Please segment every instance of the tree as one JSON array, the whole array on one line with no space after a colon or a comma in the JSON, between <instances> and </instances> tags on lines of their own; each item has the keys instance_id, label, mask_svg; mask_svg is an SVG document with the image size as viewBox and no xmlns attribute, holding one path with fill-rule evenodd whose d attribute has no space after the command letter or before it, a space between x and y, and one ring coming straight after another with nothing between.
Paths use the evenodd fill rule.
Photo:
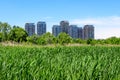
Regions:
<instances>
[{"instance_id":1,"label":"tree","mask_svg":"<svg viewBox=\"0 0 120 80\"><path fill-rule=\"evenodd\" d=\"M2 42L2 35L3 35L0 31L0 42Z\"/></svg>"},{"instance_id":2,"label":"tree","mask_svg":"<svg viewBox=\"0 0 120 80\"><path fill-rule=\"evenodd\" d=\"M0 22L0 33L2 30L2 22Z\"/></svg>"},{"instance_id":3,"label":"tree","mask_svg":"<svg viewBox=\"0 0 120 80\"><path fill-rule=\"evenodd\" d=\"M37 40L37 42L36 40L37 44L42 45L46 45L47 43L45 39L46 38L44 38L40 36Z\"/></svg>"},{"instance_id":4,"label":"tree","mask_svg":"<svg viewBox=\"0 0 120 80\"><path fill-rule=\"evenodd\" d=\"M120 44L120 38L114 37L109 37L111 38L106 39L106 43L109 44L118 44L116 45Z\"/></svg>"},{"instance_id":5,"label":"tree","mask_svg":"<svg viewBox=\"0 0 120 80\"><path fill-rule=\"evenodd\" d=\"M86 41L79 38L75 39L73 39L73 43L75 43L84 44L85 42L83 41Z\"/></svg>"},{"instance_id":6,"label":"tree","mask_svg":"<svg viewBox=\"0 0 120 80\"><path fill-rule=\"evenodd\" d=\"M1 31L3 35L2 36L2 41L6 41L8 38L8 34L11 28L11 26L7 23L6 22L4 23L0 22L0 31Z\"/></svg>"},{"instance_id":7,"label":"tree","mask_svg":"<svg viewBox=\"0 0 120 80\"><path fill-rule=\"evenodd\" d=\"M96 41L92 39L88 39L87 42L87 44L94 45L96 44Z\"/></svg>"},{"instance_id":8,"label":"tree","mask_svg":"<svg viewBox=\"0 0 120 80\"><path fill-rule=\"evenodd\" d=\"M48 44L52 44L53 42L54 36L49 32L48 32L44 34L40 37L43 37L47 43Z\"/></svg>"},{"instance_id":9,"label":"tree","mask_svg":"<svg viewBox=\"0 0 120 80\"><path fill-rule=\"evenodd\" d=\"M55 37L49 32L48 32L44 34L37 39L37 43L41 45L49 44L53 44L55 39Z\"/></svg>"},{"instance_id":10,"label":"tree","mask_svg":"<svg viewBox=\"0 0 120 80\"><path fill-rule=\"evenodd\" d=\"M67 34L65 33L60 33L57 37L58 43L63 45L66 44L71 43L72 38Z\"/></svg>"},{"instance_id":11,"label":"tree","mask_svg":"<svg viewBox=\"0 0 120 80\"><path fill-rule=\"evenodd\" d=\"M19 27L15 27L17 28L14 28L10 31L9 36L9 40L12 40L18 42L27 41L27 39L26 39L28 35L26 31L23 29Z\"/></svg>"},{"instance_id":12,"label":"tree","mask_svg":"<svg viewBox=\"0 0 120 80\"><path fill-rule=\"evenodd\" d=\"M32 43L37 44L37 39L38 41L39 36L38 36L34 34L35 35L29 36L27 38L27 42L28 42Z\"/></svg>"},{"instance_id":13,"label":"tree","mask_svg":"<svg viewBox=\"0 0 120 80\"><path fill-rule=\"evenodd\" d=\"M21 28L18 26L14 25L13 28Z\"/></svg>"}]
</instances>

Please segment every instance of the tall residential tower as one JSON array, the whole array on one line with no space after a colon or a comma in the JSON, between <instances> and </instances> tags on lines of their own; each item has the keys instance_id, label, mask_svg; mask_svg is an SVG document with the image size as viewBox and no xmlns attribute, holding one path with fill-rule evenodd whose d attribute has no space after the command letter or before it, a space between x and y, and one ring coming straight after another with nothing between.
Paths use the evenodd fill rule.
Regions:
<instances>
[{"instance_id":1,"label":"tall residential tower","mask_svg":"<svg viewBox=\"0 0 120 80\"><path fill-rule=\"evenodd\" d=\"M62 29L62 32L64 32L68 34L69 22L67 21L62 21L61 20L60 25Z\"/></svg>"},{"instance_id":2,"label":"tall residential tower","mask_svg":"<svg viewBox=\"0 0 120 80\"><path fill-rule=\"evenodd\" d=\"M54 36L58 36L59 34L60 32L61 34L62 30L61 26L57 25L53 25L52 29L52 33Z\"/></svg>"},{"instance_id":3,"label":"tall residential tower","mask_svg":"<svg viewBox=\"0 0 120 80\"><path fill-rule=\"evenodd\" d=\"M94 26L92 25L85 25L83 29L83 39L94 39Z\"/></svg>"},{"instance_id":4,"label":"tall residential tower","mask_svg":"<svg viewBox=\"0 0 120 80\"><path fill-rule=\"evenodd\" d=\"M35 24L33 23L26 23L25 25L25 29L29 36L33 36L31 35L35 34Z\"/></svg>"},{"instance_id":5,"label":"tall residential tower","mask_svg":"<svg viewBox=\"0 0 120 80\"><path fill-rule=\"evenodd\" d=\"M68 34L73 38L78 38L78 29L77 25L70 25L68 29Z\"/></svg>"},{"instance_id":6,"label":"tall residential tower","mask_svg":"<svg viewBox=\"0 0 120 80\"><path fill-rule=\"evenodd\" d=\"M44 35L42 34L46 33L46 22L39 21L37 24L37 35Z\"/></svg>"}]
</instances>

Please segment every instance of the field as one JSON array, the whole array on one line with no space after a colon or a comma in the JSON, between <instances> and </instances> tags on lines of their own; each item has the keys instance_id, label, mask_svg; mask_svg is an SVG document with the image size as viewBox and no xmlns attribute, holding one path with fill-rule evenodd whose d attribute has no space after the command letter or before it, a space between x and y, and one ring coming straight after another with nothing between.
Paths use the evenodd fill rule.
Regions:
<instances>
[{"instance_id":1,"label":"field","mask_svg":"<svg viewBox=\"0 0 120 80\"><path fill-rule=\"evenodd\" d=\"M17 46L13 47L7 46L0 46L0 80L120 80L120 47L118 46L112 46L108 47L102 46L80 46L72 47L74 46L68 47L62 47L64 46L56 47L29 47Z\"/></svg>"}]
</instances>

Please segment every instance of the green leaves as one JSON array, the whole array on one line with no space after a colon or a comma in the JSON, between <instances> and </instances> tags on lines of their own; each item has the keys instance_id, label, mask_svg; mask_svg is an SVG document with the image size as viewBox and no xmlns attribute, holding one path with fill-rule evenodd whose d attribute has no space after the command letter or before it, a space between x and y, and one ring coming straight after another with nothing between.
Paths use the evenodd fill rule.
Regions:
<instances>
[{"instance_id":1,"label":"green leaves","mask_svg":"<svg viewBox=\"0 0 120 80\"><path fill-rule=\"evenodd\" d=\"M11 26L7 23L6 22L4 23L0 22L0 31L1 31L3 35L2 36L2 41L4 41L8 40L8 34L11 29Z\"/></svg>"},{"instance_id":2,"label":"green leaves","mask_svg":"<svg viewBox=\"0 0 120 80\"><path fill-rule=\"evenodd\" d=\"M18 42L26 41L26 37L29 35L27 33L24 29L17 27L15 28L14 28L10 31L9 36L9 40L10 40Z\"/></svg>"},{"instance_id":3,"label":"green leaves","mask_svg":"<svg viewBox=\"0 0 120 80\"><path fill-rule=\"evenodd\" d=\"M58 43L64 45L62 44L66 44L71 43L72 38L67 34L65 33L60 33L57 37Z\"/></svg>"},{"instance_id":4,"label":"green leaves","mask_svg":"<svg viewBox=\"0 0 120 80\"><path fill-rule=\"evenodd\" d=\"M6 80L4 79L15 80L59 80L103 80L119 80L120 76L120 67L119 69L120 61L120 47L105 47L91 46L71 47L53 47L55 48L47 47L21 47L15 46L17 47L12 47L6 46L8 47L3 46L0 46L0 80Z\"/></svg>"}]
</instances>

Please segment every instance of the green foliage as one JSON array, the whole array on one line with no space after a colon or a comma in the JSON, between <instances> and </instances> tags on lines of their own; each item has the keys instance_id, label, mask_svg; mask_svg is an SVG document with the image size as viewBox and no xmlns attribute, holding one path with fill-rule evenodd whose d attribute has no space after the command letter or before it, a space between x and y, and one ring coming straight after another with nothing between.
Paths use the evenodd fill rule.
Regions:
<instances>
[{"instance_id":1,"label":"green foliage","mask_svg":"<svg viewBox=\"0 0 120 80\"><path fill-rule=\"evenodd\" d=\"M49 32L48 32L44 34L38 38L37 43L42 45L49 44L53 44L54 43L54 39L55 37Z\"/></svg>"},{"instance_id":2,"label":"green foliage","mask_svg":"<svg viewBox=\"0 0 120 80\"><path fill-rule=\"evenodd\" d=\"M27 42L28 42L32 43L37 44L37 41L39 37L40 36L34 35L30 36L27 37Z\"/></svg>"},{"instance_id":3,"label":"green foliage","mask_svg":"<svg viewBox=\"0 0 120 80\"><path fill-rule=\"evenodd\" d=\"M9 36L9 40L16 41L17 42L21 42L26 41L27 36L28 36L27 32L23 29L19 27L15 27L10 31Z\"/></svg>"},{"instance_id":4,"label":"green foliage","mask_svg":"<svg viewBox=\"0 0 120 80\"><path fill-rule=\"evenodd\" d=\"M106 44L119 45L120 43L120 38L115 37L111 37L106 39L101 39L95 40L95 44L100 44L105 45Z\"/></svg>"},{"instance_id":5,"label":"green foliage","mask_svg":"<svg viewBox=\"0 0 120 80\"><path fill-rule=\"evenodd\" d=\"M40 37L39 37L36 42L37 44L42 45L46 45L47 43L45 39L46 38Z\"/></svg>"},{"instance_id":6,"label":"green foliage","mask_svg":"<svg viewBox=\"0 0 120 80\"><path fill-rule=\"evenodd\" d=\"M46 33L41 36L35 35L27 37L27 41L33 43L41 45L52 44L56 41L54 40L55 38L52 34L48 32L49 33Z\"/></svg>"},{"instance_id":7,"label":"green foliage","mask_svg":"<svg viewBox=\"0 0 120 80\"><path fill-rule=\"evenodd\" d=\"M94 45L96 44L96 40L90 39L88 39L87 42L87 44Z\"/></svg>"},{"instance_id":8,"label":"green foliage","mask_svg":"<svg viewBox=\"0 0 120 80\"><path fill-rule=\"evenodd\" d=\"M8 34L11 28L11 26L7 23L6 22L4 23L0 22L0 30L2 33L2 41L4 41L8 40Z\"/></svg>"},{"instance_id":9,"label":"green foliage","mask_svg":"<svg viewBox=\"0 0 120 80\"><path fill-rule=\"evenodd\" d=\"M13 28L21 28L18 26L14 25Z\"/></svg>"},{"instance_id":10,"label":"green foliage","mask_svg":"<svg viewBox=\"0 0 120 80\"><path fill-rule=\"evenodd\" d=\"M98 39L97 41L96 39L96 44L101 44L102 45L106 44L104 39Z\"/></svg>"},{"instance_id":11,"label":"green foliage","mask_svg":"<svg viewBox=\"0 0 120 80\"><path fill-rule=\"evenodd\" d=\"M55 48L45 47L40 48L32 47L10 47L0 46L0 80L119 80L120 78L120 66L120 47L105 47L89 46L83 47L85 46L79 47L53 47Z\"/></svg>"},{"instance_id":12,"label":"green foliage","mask_svg":"<svg viewBox=\"0 0 120 80\"><path fill-rule=\"evenodd\" d=\"M0 33L2 30L2 22L0 22Z\"/></svg>"},{"instance_id":13,"label":"green foliage","mask_svg":"<svg viewBox=\"0 0 120 80\"><path fill-rule=\"evenodd\" d=\"M71 40L74 42L72 43L84 44L86 43L86 40L84 40L77 38L79 39L75 39Z\"/></svg>"},{"instance_id":14,"label":"green foliage","mask_svg":"<svg viewBox=\"0 0 120 80\"><path fill-rule=\"evenodd\" d=\"M120 44L120 38L115 37L111 37L111 38L106 39L107 44Z\"/></svg>"},{"instance_id":15,"label":"green foliage","mask_svg":"<svg viewBox=\"0 0 120 80\"><path fill-rule=\"evenodd\" d=\"M72 42L72 38L67 34L65 33L60 33L57 37L58 43L62 45L67 44Z\"/></svg>"},{"instance_id":16,"label":"green foliage","mask_svg":"<svg viewBox=\"0 0 120 80\"><path fill-rule=\"evenodd\" d=\"M3 35L0 31L0 42L2 42L2 37Z\"/></svg>"}]
</instances>

